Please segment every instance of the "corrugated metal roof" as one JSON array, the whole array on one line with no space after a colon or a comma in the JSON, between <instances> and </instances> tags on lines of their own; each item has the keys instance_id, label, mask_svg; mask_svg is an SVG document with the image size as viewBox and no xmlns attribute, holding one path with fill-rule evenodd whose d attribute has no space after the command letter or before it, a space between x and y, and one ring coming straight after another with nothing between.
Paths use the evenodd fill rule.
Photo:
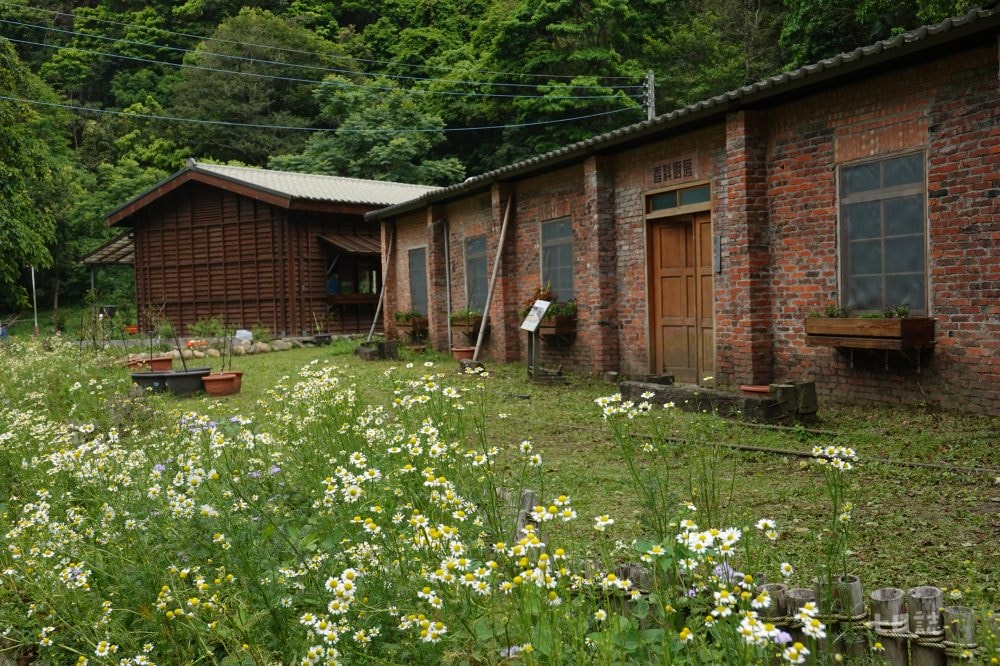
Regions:
<instances>
[{"instance_id":1,"label":"corrugated metal roof","mask_svg":"<svg viewBox=\"0 0 1000 666\"><path fill-rule=\"evenodd\" d=\"M81 260L84 265L134 265L134 244L131 230L112 239L84 256Z\"/></svg>"},{"instance_id":2,"label":"corrugated metal roof","mask_svg":"<svg viewBox=\"0 0 1000 666\"><path fill-rule=\"evenodd\" d=\"M259 189L296 199L376 205L391 205L409 200L439 188L420 185L414 185L394 182L279 171L248 167L242 167L200 163L192 160L188 165L192 170L209 173Z\"/></svg>"},{"instance_id":3,"label":"corrugated metal roof","mask_svg":"<svg viewBox=\"0 0 1000 666\"><path fill-rule=\"evenodd\" d=\"M1000 27L1000 7L989 10L975 9L962 16L899 34L891 38L730 91L653 118L575 143L538 156L526 159L465 180L461 183L425 193L412 200L367 213L366 220L377 220L418 209L426 204L457 198L466 193L484 189L501 180L546 170L620 145L669 133L775 97L789 94L799 89L827 83L836 78L853 74L899 58L910 56L923 50L956 41Z\"/></svg>"},{"instance_id":4,"label":"corrugated metal roof","mask_svg":"<svg viewBox=\"0 0 1000 666\"><path fill-rule=\"evenodd\" d=\"M248 188L260 192L262 196L271 198L276 205L291 206L298 202L311 202L319 205L340 204L355 206L384 207L407 201L438 189L430 186L323 175L295 173L247 167L205 164L189 159L184 167L104 215L113 226L166 194L192 180L207 182L223 187Z\"/></svg>"},{"instance_id":5,"label":"corrugated metal roof","mask_svg":"<svg viewBox=\"0 0 1000 666\"><path fill-rule=\"evenodd\" d=\"M380 243L380 239L377 237L352 234L329 234L318 236L321 240L339 248L349 254L372 254L377 255L381 253Z\"/></svg>"}]
</instances>

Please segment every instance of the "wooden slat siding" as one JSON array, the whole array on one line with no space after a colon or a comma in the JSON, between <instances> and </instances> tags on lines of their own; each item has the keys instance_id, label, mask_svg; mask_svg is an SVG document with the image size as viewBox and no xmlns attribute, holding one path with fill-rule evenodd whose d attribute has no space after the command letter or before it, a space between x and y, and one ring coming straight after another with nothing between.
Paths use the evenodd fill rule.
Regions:
<instances>
[{"instance_id":1,"label":"wooden slat siding","mask_svg":"<svg viewBox=\"0 0 1000 666\"><path fill-rule=\"evenodd\" d=\"M145 217L137 220L136 261L142 265L136 272L139 307L165 305L165 315L182 330L199 319L223 314L230 324L248 326L260 323L273 326L278 323L276 301L280 298L274 277L275 253L273 227L283 222L284 212L267 205L243 204L235 193L191 185L192 189L182 191L148 208Z\"/></svg>"},{"instance_id":2,"label":"wooden slat siding","mask_svg":"<svg viewBox=\"0 0 1000 666\"><path fill-rule=\"evenodd\" d=\"M164 314L182 334L197 320L222 314L230 324L251 327L260 322L277 335L312 331L313 315L327 322L331 332L354 333L367 331L375 309L349 307L337 321L327 319L326 267L330 251L318 238L325 234L363 234L378 239L378 227L366 224L354 209L341 214L292 213L256 198L251 199L194 181L147 206L133 217L136 227L136 298L140 308L164 306Z\"/></svg>"}]
</instances>

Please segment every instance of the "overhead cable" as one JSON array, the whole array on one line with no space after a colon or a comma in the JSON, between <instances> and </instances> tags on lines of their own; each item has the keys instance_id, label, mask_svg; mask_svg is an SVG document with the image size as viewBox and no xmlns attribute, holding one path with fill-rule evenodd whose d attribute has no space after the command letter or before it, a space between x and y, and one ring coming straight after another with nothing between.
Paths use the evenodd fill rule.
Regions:
<instances>
[{"instance_id":1,"label":"overhead cable","mask_svg":"<svg viewBox=\"0 0 1000 666\"><path fill-rule=\"evenodd\" d=\"M175 63L153 59L104 52L70 46L62 46L7 37L2 37L11 42L59 50L70 50L86 54L152 64L156 64L179 68L264 79L319 85L330 85L335 87L385 91L398 91L406 94L429 95L439 95L459 97L480 97L514 99L535 99L558 100L564 99L581 100L600 100L619 99L624 96L554 95L525 95L501 93L488 93L432 90L348 83L344 82L272 75L256 72L232 70L184 63ZM628 98L632 100L632 96L624 95Z\"/></svg>"},{"instance_id":2,"label":"overhead cable","mask_svg":"<svg viewBox=\"0 0 1000 666\"><path fill-rule=\"evenodd\" d=\"M81 37L175 52L217 57L230 60L340 74L421 82L440 82L455 85L495 86L537 89L546 83L527 84L523 83L490 82L455 79L420 77L325 67L316 65L268 60L259 58L177 47L64 29L50 26L0 19L0 24L5 24L42 30ZM612 88L623 90L640 90L644 88L643 84L624 86L611 86L570 84L566 87L583 90ZM337 58L334 54L317 54L318 58ZM78 48L66 44L65 48ZM532 95L536 97L545 95Z\"/></svg>"},{"instance_id":3,"label":"overhead cable","mask_svg":"<svg viewBox=\"0 0 1000 666\"><path fill-rule=\"evenodd\" d=\"M309 55L320 55L315 52L268 45L257 44L193 34L173 31L157 27L146 26L82 15L78 16L69 12L44 9L0 0L0 5L7 6L60 16L68 16L78 20L91 21L124 27L129 27L160 32L164 34L205 41L210 41L250 47L271 49L282 52ZM455 71L459 68L440 65L417 64L349 57L351 60L378 65L435 70ZM481 74L504 76L536 77L553 79L566 78L575 78L575 75L489 71L485 71ZM602 76L601 78L611 80L632 80L632 77L622 76Z\"/></svg>"},{"instance_id":4,"label":"overhead cable","mask_svg":"<svg viewBox=\"0 0 1000 666\"><path fill-rule=\"evenodd\" d=\"M33 99L0 95L0 100L19 102L42 106L85 112L155 120L257 129L318 132L337 132L357 134L403 134L445 132L461 132L521 128L565 123L612 115L628 111L639 110L636 106L569 118L521 123L483 126L448 128L326 128L287 126L175 117L152 114L128 112L41 101Z\"/></svg>"}]
</instances>

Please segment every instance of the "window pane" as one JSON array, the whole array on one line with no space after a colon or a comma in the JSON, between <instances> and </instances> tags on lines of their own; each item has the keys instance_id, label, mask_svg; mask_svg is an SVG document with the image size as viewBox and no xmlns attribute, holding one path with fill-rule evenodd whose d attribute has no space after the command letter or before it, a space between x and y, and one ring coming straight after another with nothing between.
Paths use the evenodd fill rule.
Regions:
<instances>
[{"instance_id":1,"label":"window pane","mask_svg":"<svg viewBox=\"0 0 1000 666\"><path fill-rule=\"evenodd\" d=\"M485 256L486 250L486 240L485 236L474 237L466 240L466 252L467 256L472 255L480 255Z\"/></svg>"},{"instance_id":2,"label":"window pane","mask_svg":"<svg viewBox=\"0 0 1000 666\"><path fill-rule=\"evenodd\" d=\"M865 277L853 277L848 279L848 304L853 308L863 310L878 310L882 308L882 279L878 276L869 276Z\"/></svg>"},{"instance_id":3,"label":"window pane","mask_svg":"<svg viewBox=\"0 0 1000 666\"><path fill-rule=\"evenodd\" d=\"M907 197L887 200L884 202L885 232L887 236L910 234L923 234L924 226L922 196Z\"/></svg>"},{"instance_id":4,"label":"window pane","mask_svg":"<svg viewBox=\"0 0 1000 666\"><path fill-rule=\"evenodd\" d=\"M677 207L677 191L673 191L652 195L649 200L650 212L660 210Z\"/></svg>"},{"instance_id":5,"label":"window pane","mask_svg":"<svg viewBox=\"0 0 1000 666\"><path fill-rule=\"evenodd\" d=\"M427 315L427 291L426 268L426 248L415 248L408 252L410 287L410 302L411 310Z\"/></svg>"},{"instance_id":6,"label":"window pane","mask_svg":"<svg viewBox=\"0 0 1000 666\"><path fill-rule=\"evenodd\" d=\"M920 311L925 310L924 275L920 274L886 276L885 282L886 292L886 305L908 305L911 310Z\"/></svg>"},{"instance_id":7,"label":"window pane","mask_svg":"<svg viewBox=\"0 0 1000 666\"><path fill-rule=\"evenodd\" d=\"M572 229L569 219L543 223L542 228L542 241L543 245L555 241L572 238Z\"/></svg>"},{"instance_id":8,"label":"window pane","mask_svg":"<svg viewBox=\"0 0 1000 666\"><path fill-rule=\"evenodd\" d=\"M924 237L920 236L906 236L887 238L885 242L885 273L922 273L924 269Z\"/></svg>"},{"instance_id":9,"label":"window pane","mask_svg":"<svg viewBox=\"0 0 1000 666\"><path fill-rule=\"evenodd\" d=\"M923 183L923 155L915 154L883 161L884 187L892 187L906 184Z\"/></svg>"},{"instance_id":10,"label":"window pane","mask_svg":"<svg viewBox=\"0 0 1000 666\"><path fill-rule=\"evenodd\" d=\"M680 205L688 205L708 202L710 199L710 192L708 184L680 191Z\"/></svg>"},{"instance_id":11,"label":"window pane","mask_svg":"<svg viewBox=\"0 0 1000 666\"><path fill-rule=\"evenodd\" d=\"M848 275L875 274L880 274L882 270L881 240L875 240L857 241L851 242L849 246L850 253L850 265Z\"/></svg>"},{"instance_id":12,"label":"window pane","mask_svg":"<svg viewBox=\"0 0 1000 666\"><path fill-rule=\"evenodd\" d=\"M844 168L842 173L843 179L843 195L850 195L855 193L878 189L880 186L880 163L876 162Z\"/></svg>"},{"instance_id":13,"label":"window pane","mask_svg":"<svg viewBox=\"0 0 1000 666\"><path fill-rule=\"evenodd\" d=\"M572 227L570 219L564 219L542 224L542 283L550 285L555 297L560 300L567 300L573 298L573 264Z\"/></svg>"},{"instance_id":14,"label":"window pane","mask_svg":"<svg viewBox=\"0 0 1000 666\"><path fill-rule=\"evenodd\" d=\"M847 226L849 240L872 238L879 238L881 234L881 214L880 205L878 201L857 204L845 205L844 210L845 222Z\"/></svg>"},{"instance_id":15,"label":"window pane","mask_svg":"<svg viewBox=\"0 0 1000 666\"><path fill-rule=\"evenodd\" d=\"M465 267L466 285L466 301L465 308L482 312L485 307L487 292L487 270L486 239L485 235L466 239L466 263Z\"/></svg>"}]
</instances>

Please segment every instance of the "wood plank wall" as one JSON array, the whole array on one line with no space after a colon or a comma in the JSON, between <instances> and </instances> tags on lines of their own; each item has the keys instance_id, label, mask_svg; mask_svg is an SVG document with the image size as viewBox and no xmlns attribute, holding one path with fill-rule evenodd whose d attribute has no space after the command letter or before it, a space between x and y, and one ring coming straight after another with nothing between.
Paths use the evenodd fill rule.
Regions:
<instances>
[{"instance_id":1,"label":"wood plank wall","mask_svg":"<svg viewBox=\"0 0 1000 666\"><path fill-rule=\"evenodd\" d=\"M261 324L277 335L295 335L313 332L314 314L332 325L332 332L366 332L374 309L364 317L327 317L326 288L326 268L333 252L318 236L333 233L364 233L377 237L377 228L365 224L359 215L325 215L297 213L230 192L194 182L160 199L135 215L136 286L138 310L160 309L182 336L189 325L201 319L223 315L228 323L247 328Z\"/></svg>"}]
</instances>

